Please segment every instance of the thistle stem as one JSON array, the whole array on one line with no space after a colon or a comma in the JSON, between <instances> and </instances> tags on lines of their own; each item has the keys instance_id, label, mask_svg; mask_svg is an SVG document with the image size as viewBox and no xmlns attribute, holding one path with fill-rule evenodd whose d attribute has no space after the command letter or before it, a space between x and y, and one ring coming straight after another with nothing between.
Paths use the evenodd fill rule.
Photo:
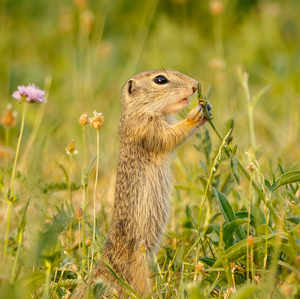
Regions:
<instances>
[{"instance_id":1,"label":"thistle stem","mask_svg":"<svg viewBox=\"0 0 300 299\"><path fill-rule=\"evenodd\" d=\"M20 132L19 136L18 141L16 152L13 169L11 183L10 197L8 200L9 207L8 209L7 224L5 240L4 251L2 263L2 267L4 265L6 257L8 242L9 229L10 225L10 221L12 206L14 199L14 183L16 167L19 153L20 145L22 137L24 126L25 116L28 103L27 100L24 104L22 119Z\"/></svg>"}]
</instances>

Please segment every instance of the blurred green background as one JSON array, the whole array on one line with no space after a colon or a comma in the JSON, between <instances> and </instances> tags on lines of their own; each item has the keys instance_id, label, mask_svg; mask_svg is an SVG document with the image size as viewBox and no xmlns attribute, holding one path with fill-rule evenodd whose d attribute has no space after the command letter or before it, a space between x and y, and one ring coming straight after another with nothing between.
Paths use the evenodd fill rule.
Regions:
<instances>
[{"instance_id":1,"label":"blurred green background","mask_svg":"<svg viewBox=\"0 0 300 299\"><path fill-rule=\"evenodd\" d=\"M19 112L18 125L11 130L10 145L15 149L20 125L21 106L10 96L18 85L34 83L44 90L46 78L52 78L49 95L42 122L30 150L23 163L32 179L46 175L50 182L59 172L55 163L68 163L65 148L71 139L75 139L79 153L74 159L76 166L73 173L79 182L84 159L81 127L78 122L80 115L87 111L91 117L94 110L104 113L105 123L101 130L100 161L101 177L109 179L115 171L119 145L117 131L121 111L120 100L121 89L126 80L134 74L150 69L161 68L177 70L200 81L205 91L212 84L211 103L213 107L214 120L219 129L229 117L235 119L234 140L239 146L239 156L250 146L246 97L237 76L238 66L248 73L251 97L268 84L273 85L254 108L255 129L258 146L262 146L263 160L267 162L270 157L275 162L279 156L287 163L299 161L299 118L300 34L300 1L225 0L221 9L210 1L188 0L147 0L143 1L107 0L66 0L38 1L2 0L0 8L0 113L4 111L8 102L13 103L14 109ZM44 108L40 105L30 105L27 115L23 140L25 144L36 125L36 121ZM87 134L89 160L95 154L96 142L96 132L88 127ZM192 141L179 149L179 155L189 163L194 163ZM0 127L0 144L4 144L4 128ZM189 109L197 104L194 96L193 104ZM21 161L25 145L21 150ZM190 159L185 156L190 153Z\"/></svg>"}]
</instances>

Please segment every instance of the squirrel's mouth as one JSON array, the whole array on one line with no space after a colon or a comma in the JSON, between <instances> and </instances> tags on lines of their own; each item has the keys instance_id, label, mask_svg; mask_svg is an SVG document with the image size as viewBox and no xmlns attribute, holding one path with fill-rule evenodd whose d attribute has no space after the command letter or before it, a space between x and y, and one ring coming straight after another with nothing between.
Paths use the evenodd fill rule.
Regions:
<instances>
[{"instance_id":1,"label":"squirrel's mouth","mask_svg":"<svg viewBox=\"0 0 300 299\"><path fill-rule=\"evenodd\" d=\"M163 111L163 114L173 114L178 112L182 110L187 107L190 103L190 101L188 97L187 97L180 100L175 103L173 103L165 107Z\"/></svg>"},{"instance_id":2,"label":"squirrel's mouth","mask_svg":"<svg viewBox=\"0 0 300 299\"><path fill-rule=\"evenodd\" d=\"M183 105L189 105L190 104L190 100L187 98L185 98L179 101L179 103Z\"/></svg>"}]
</instances>

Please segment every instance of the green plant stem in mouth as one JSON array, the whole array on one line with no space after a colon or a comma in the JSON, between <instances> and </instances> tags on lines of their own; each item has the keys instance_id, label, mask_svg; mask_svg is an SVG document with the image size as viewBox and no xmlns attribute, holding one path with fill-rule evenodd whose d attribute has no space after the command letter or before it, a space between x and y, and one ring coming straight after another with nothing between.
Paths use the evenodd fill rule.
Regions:
<instances>
[{"instance_id":1,"label":"green plant stem in mouth","mask_svg":"<svg viewBox=\"0 0 300 299\"><path fill-rule=\"evenodd\" d=\"M14 183L16 168L19 153L22 136L24 127L25 116L28 103L27 100L24 104L23 112L22 117L21 127L19 136L18 141L15 158L13 167L11 183L10 197L8 198L8 202L9 206L8 211L6 232L4 250L2 263L2 267L4 265L6 257L8 242L9 229L10 225L10 221L12 206L14 199Z\"/></svg>"}]
</instances>

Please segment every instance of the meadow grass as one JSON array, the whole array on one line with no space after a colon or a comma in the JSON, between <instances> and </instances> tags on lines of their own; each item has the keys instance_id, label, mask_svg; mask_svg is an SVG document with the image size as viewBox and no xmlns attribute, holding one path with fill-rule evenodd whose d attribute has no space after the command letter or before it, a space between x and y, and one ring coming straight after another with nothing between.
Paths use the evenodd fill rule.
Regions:
<instances>
[{"instance_id":1,"label":"meadow grass","mask_svg":"<svg viewBox=\"0 0 300 299\"><path fill-rule=\"evenodd\" d=\"M68 298L91 272L93 266L100 258L112 215L114 180L119 146L117 132L120 115L120 93L125 80L138 72L155 68L176 69L200 81L198 99L207 115L208 122L187 142L179 147L173 155L171 214L165 237L156 257L150 266L151 298L300 298L300 174L298 162L300 158L299 85L300 21L297 14L300 8L299 1L198 1L194 0L148 1L21 1L1 1L0 12L0 109L2 118L0 132L0 224L0 298ZM11 97L17 86L34 82L46 91L47 104L30 104L23 122L22 110L27 108ZM104 126L96 130L90 127L88 116L85 123L77 121L85 110L91 117L94 110L101 111L105 118ZM108 290L99 279L92 286L88 286L87 298L98 298ZM116 277L126 290L128 298L140 298L121 277ZM192 106L177 117L182 118L198 103L195 95ZM208 100L213 107L211 116L205 107ZM76 144L68 145L68 140L75 140ZM114 276L113 269L104 261Z\"/></svg>"}]
</instances>

